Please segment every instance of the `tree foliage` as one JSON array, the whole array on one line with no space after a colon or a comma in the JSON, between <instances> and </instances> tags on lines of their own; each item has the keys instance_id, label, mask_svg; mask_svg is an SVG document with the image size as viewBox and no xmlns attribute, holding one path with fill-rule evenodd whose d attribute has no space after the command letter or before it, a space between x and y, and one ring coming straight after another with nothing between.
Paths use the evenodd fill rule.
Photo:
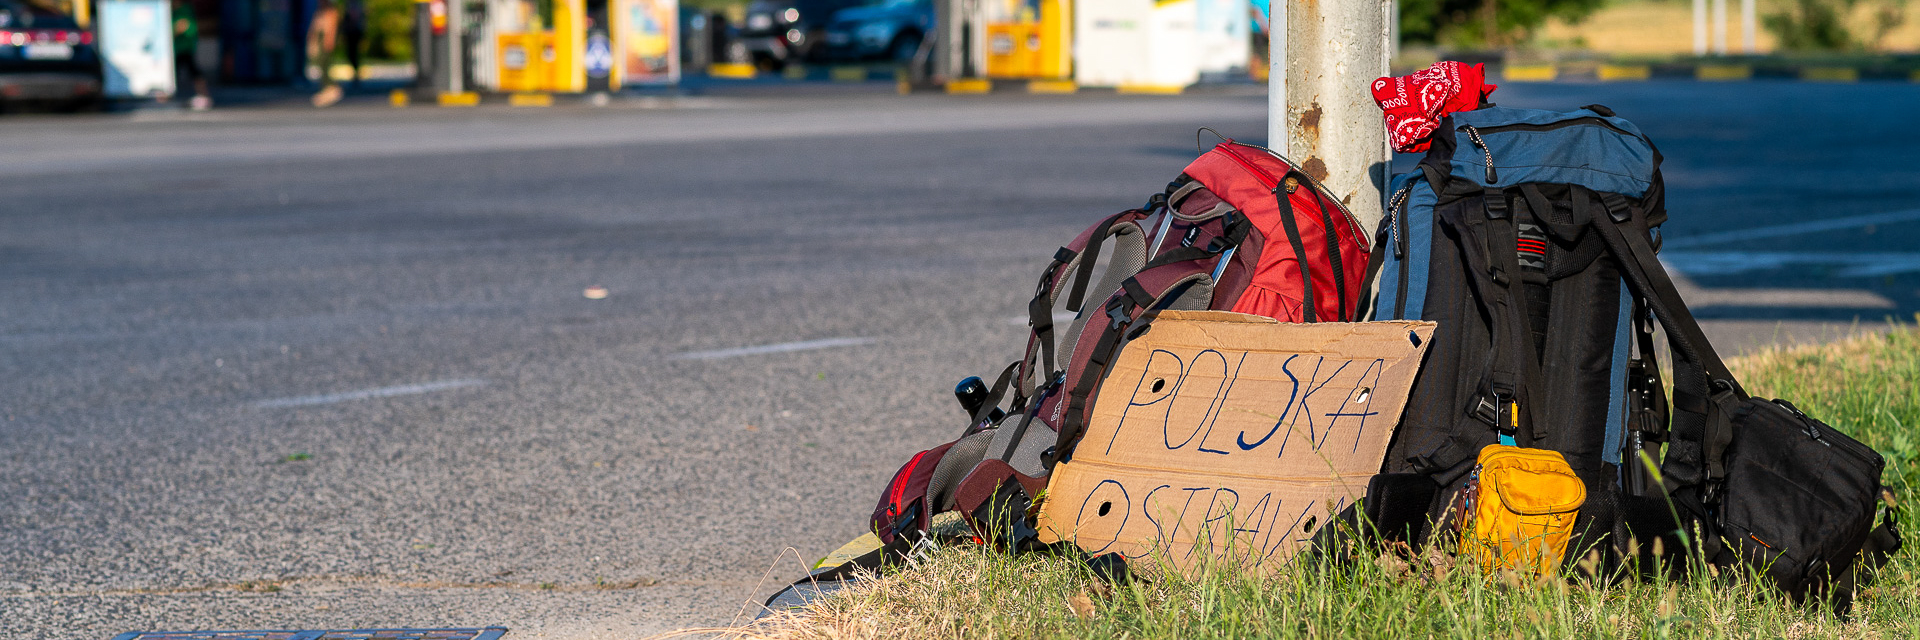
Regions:
<instances>
[{"instance_id":1,"label":"tree foliage","mask_svg":"<svg viewBox=\"0 0 1920 640\"><path fill-rule=\"evenodd\" d=\"M1400 0L1400 24L1403 41L1410 43L1428 43L1463 48L1498 48L1525 42L1537 28L1553 17L1574 20L1584 18L1605 4L1607 0Z\"/></svg>"},{"instance_id":2,"label":"tree foliage","mask_svg":"<svg viewBox=\"0 0 1920 640\"><path fill-rule=\"evenodd\" d=\"M1850 28L1848 18L1862 2L1858 0L1790 0L1780 10L1762 17L1764 27L1778 38L1780 48L1793 51L1849 51L1875 47L1885 34L1905 21L1905 0L1890 0L1874 3L1868 34L1863 35Z\"/></svg>"},{"instance_id":3,"label":"tree foliage","mask_svg":"<svg viewBox=\"0 0 1920 640\"><path fill-rule=\"evenodd\" d=\"M413 0L366 0L366 53L368 58L391 60L412 60L414 35L413 25L416 8Z\"/></svg>"}]
</instances>

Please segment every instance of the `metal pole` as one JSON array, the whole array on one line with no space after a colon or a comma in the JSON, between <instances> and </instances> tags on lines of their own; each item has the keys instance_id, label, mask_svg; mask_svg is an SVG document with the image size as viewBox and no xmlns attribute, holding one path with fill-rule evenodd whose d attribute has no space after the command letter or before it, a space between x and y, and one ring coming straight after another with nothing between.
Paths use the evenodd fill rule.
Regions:
<instances>
[{"instance_id":1,"label":"metal pole","mask_svg":"<svg viewBox=\"0 0 1920 640\"><path fill-rule=\"evenodd\" d=\"M1693 0L1693 50L1695 56L1703 56L1707 53L1708 47L1707 0Z\"/></svg>"},{"instance_id":2,"label":"metal pole","mask_svg":"<svg viewBox=\"0 0 1920 640\"><path fill-rule=\"evenodd\" d=\"M1268 146L1285 157L1290 154L1289 136L1286 115L1286 81L1288 50L1287 0L1269 0L1269 88Z\"/></svg>"},{"instance_id":3,"label":"metal pole","mask_svg":"<svg viewBox=\"0 0 1920 640\"><path fill-rule=\"evenodd\" d=\"M448 54L445 59L447 64L448 92L453 93L464 93L465 58L464 27L465 0L447 0L447 18L446 39Z\"/></svg>"},{"instance_id":4,"label":"metal pole","mask_svg":"<svg viewBox=\"0 0 1920 640\"><path fill-rule=\"evenodd\" d=\"M1723 56L1729 53L1727 22L1727 0L1712 0L1712 8L1711 27L1714 53Z\"/></svg>"},{"instance_id":5,"label":"metal pole","mask_svg":"<svg viewBox=\"0 0 1920 640\"><path fill-rule=\"evenodd\" d=\"M1374 80L1389 73L1391 0L1332 0L1300 3L1287 7L1283 24L1279 7L1287 2L1275 0L1274 16L1275 34L1285 32L1285 68L1275 70L1271 78L1283 78L1283 92L1270 95L1270 123L1281 119L1287 131L1285 146L1276 146L1305 173L1324 184L1358 219L1367 231L1376 227L1382 215L1382 197L1390 161L1383 118L1369 91Z\"/></svg>"},{"instance_id":6,"label":"metal pole","mask_svg":"<svg viewBox=\"0 0 1920 640\"><path fill-rule=\"evenodd\" d=\"M1757 13L1756 0L1742 0L1742 18L1743 50L1745 54L1750 55L1757 54Z\"/></svg>"}]
</instances>

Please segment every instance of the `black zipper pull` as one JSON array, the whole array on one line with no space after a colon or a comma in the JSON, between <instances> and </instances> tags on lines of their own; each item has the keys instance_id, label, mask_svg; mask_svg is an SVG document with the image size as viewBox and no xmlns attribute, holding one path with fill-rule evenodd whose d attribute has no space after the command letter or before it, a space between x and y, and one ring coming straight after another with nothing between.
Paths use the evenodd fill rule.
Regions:
<instances>
[{"instance_id":1,"label":"black zipper pull","mask_svg":"<svg viewBox=\"0 0 1920 640\"><path fill-rule=\"evenodd\" d=\"M1781 399L1776 399L1771 402L1788 412L1802 423L1804 432L1812 439L1826 446L1833 446L1823 436L1819 429L1819 424L1789 402Z\"/></svg>"},{"instance_id":2,"label":"black zipper pull","mask_svg":"<svg viewBox=\"0 0 1920 640\"><path fill-rule=\"evenodd\" d=\"M1394 258L1403 259L1407 252L1404 237L1404 226L1406 222L1406 207L1410 198L1410 193L1413 186L1411 181L1394 195L1388 207L1390 239L1395 251Z\"/></svg>"},{"instance_id":3,"label":"black zipper pull","mask_svg":"<svg viewBox=\"0 0 1920 640\"><path fill-rule=\"evenodd\" d=\"M1488 186L1494 186L1498 181L1493 159L1489 148L1475 128L1470 125L1462 125L1463 129L1467 132L1472 142L1482 150L1485 160L1485 178Z\"/></svg>"}]
</instances>

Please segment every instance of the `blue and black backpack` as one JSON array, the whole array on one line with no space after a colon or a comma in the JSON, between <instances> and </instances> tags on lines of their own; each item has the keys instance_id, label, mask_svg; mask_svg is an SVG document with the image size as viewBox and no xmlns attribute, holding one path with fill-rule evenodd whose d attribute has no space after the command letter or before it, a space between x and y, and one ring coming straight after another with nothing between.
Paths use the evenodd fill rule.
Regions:
<instances>
[{"instance_id":1,"label":"blue and black backpack","mask_svg":"<svg viewBox=\"0 0 1920 640\"><path fill-rule=\"evenodd\" d=\"M1576 530L1593 534L1582 540L1589 545L1619 525L1621 496L1645 495L1651 477L1638 463L1640 449L1667 440L1667 405L1654 355L1651 315L1647 304L1627 286L1621 265L1590 222L1613 206L1639 210L1650 246L1659 246L1658 226L1666 217L1658 151L1635 125L1598 104L1569 112L1493 107L1456 113L1443 120L1418 168L1393 179L1387 212L1376 237L1373 304L1362 317L1435 321L1439 324L1382 471L1432 480L1426 515L1437 519L1485 446L1496 443L1559 451L1587 486L1589 499Z\"/></svg>"},{"instance_id":2,"label":"blue and black backpack","mask_svg":"<svg viewBox=\"0 0 1920 640\"><path fill-rule=\"evenodd\" d=\"M1745 564L1797 600L1823 601L1844 613L1853 590L1902 545L1891 510L1875 525L1884 461L1877 453L1782 401L1749 397L1710 345L1656 257L1666 213L1659 151L1636 126L1603 106L1591 105L1569 113L1488 106L1443 118L1418 168L1394 179L1388 209L1376 236L1367 289L1375 294L1358 317L1438 322L1382 471L1369 487L1365 514L1388 536L1423 542L1430 522L1443 522L1484 446L1499 444L1558 451L1586 487L1566 564L1606 567L1634 566L1643 573L1683 571L1687 563L1651 558L1655 538L1723 567ZM1671 404L1655 355L1655 323L1665 331L1671 357ZM1687 544L1683 530L1702 532Z\"/></svg>"},{"instance_id":3,"label":"blue and black backpack","mask_svg":"<svg viewBox=\"0 0 1920 640\"><path fill-rule=\"evenodd\" d=\"M1645 304L1637 302L1602 237L1589 231L1591 216L1606 215L1606 200L1618 200L1645 212L1651 245L1658 247L1657 226L1666 218L1658 152L1634 124L1596 104L1570 113L1494 107L1453 114L1443 121L1418 169L1397 177L1376 245L1382 248L1372 320L1406 319L1439 321L1424 369L1461 372L1459 376L1420 376L1387 462L1387 472L1420 472L1448 484L1464 474L1483 445L1499 443L1560 451L1582 479L1615 481L1635 442L1662 441L1664 420L1652 415L1665 412Z\"/></svg>"}]
</instances>

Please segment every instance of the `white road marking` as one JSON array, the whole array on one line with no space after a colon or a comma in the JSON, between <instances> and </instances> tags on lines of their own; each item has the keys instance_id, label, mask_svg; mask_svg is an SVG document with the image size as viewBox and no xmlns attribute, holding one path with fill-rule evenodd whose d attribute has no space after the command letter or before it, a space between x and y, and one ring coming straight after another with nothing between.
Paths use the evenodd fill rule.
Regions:
<instances>
[{"instance_id":1,"label":"white road marking","mask_svg":"<svg viewBox=\"0 0 1920 640\"><path fill-rule=\"evenodd\" d=\"M1669 264L1666 268L1675 288L1687 305L1693 308L1728 307L1815 308L1890 309L1898 307L1893 301L1875 292L1862 289L1797 289L1775 288L1704 288L1697 285L1680 270Z\"/></svg>"},{"instance_id":2,"label":"white road marking","mask_svg":"<svg viewBox=\"0 0 1920 640\"><path fill-rule=\"evenodd\" d=\"M324 404L374 398L418 394L450 389L485 385L486 381L479 379L458 379L409 385L392 386L339 393L274 399L255 402L257 408L278 408Z\"/></svg>"},{"instance_id":3,"label":"white road marking","mask_svg":"<svg viewBox=\"0 0 1920 640\"><path fill-rule=\"evenodd\" d=\"M1077 314L1070 312L1057 312L1053 314L1054 323L1057 327L1069 325L1075 320ZM1022 315L1008 318L1006 323L1016 326L1027 326L1030 318L1026 315Z\"/></svg>"},{"instance_id":4,"label":"white road marking","mask_svg":"<svg viewBox=\"0 0 1920 640\"><path fill-rule=\"evenodd\" d=\"M1727 275L1756 271L1775 270L1797 265L1839 266L1832 274L1839 277L1875 277L1920 271L1920 253L1752 252L1702 252L1678 251L1662 253L1660 258L1671 267L1695 276Z\"/></svg>"},{"instance_id":5,"label":"white road marking","mask_svg":"<svg viewBox=\"0 0 1920 640\"><path fill-rule=\"evenodd\" d=\"M772 354L840 347L865 345L875 342L875 338L859 337L848 337L784 343L716 350L685 352L669 356L668 360L708 360L753 355Z\"/></svg>"},{"instance_id":6,"label":"white road marking","mask_svg":"<svg viewBox=\"0 0 1920 640\"><path fill-rule=\"evenodd\" d=\"M1798 235L1817 232L1856 228L1872 224L1881 224L1920 221L1920 209L1812 221L1782 225L1734 230L1677 238L1668 238L1663 241L1662 249L1678 249L1731 242Z\"/></svg>"}]
</instances>

